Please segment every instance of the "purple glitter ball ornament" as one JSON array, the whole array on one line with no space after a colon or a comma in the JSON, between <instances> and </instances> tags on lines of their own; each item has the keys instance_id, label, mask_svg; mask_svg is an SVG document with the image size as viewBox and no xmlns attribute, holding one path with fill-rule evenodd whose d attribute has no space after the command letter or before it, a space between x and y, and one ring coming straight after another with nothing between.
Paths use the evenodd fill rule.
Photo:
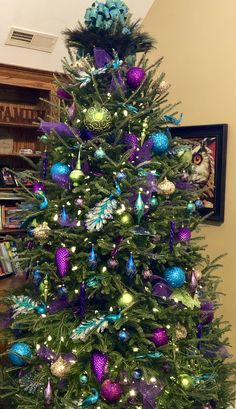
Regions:
<instances>
[{"instance_id":1,"label":"purple glitter ball ornament","mask_svg":"<svg viewBox=\"0 0 236 409\"><path fill-rule=\"evenodd\" d=\"M33 194L34 193L35 193L39 190L43 191L44 192L46 191L46 187L43 183L39 182L35 182L32 187Z\"/></svg>"},{"instance_id":2,"label":"purple glitter ball ornament","mask_svg":"<svg viewBox=\"0 0 236 409\"><path fill-rule=\"evenodd\" d=\"M160 326L152 331L152 336L151 334L150 340L154 343L156 347L164 346L164 345L168 344L169 340L169 337L166 330Z\"/></svg>"},{"instance_id":3,"label":"purple glitter ball ornament","mask_svg":"<svg viewBox=\"0 0 236 409\"><path fill-rule=\"evenodd\" d=\"M55 263L57 268L57 272L60 277L62 278L68 273L70 265L70 252L68 248L64 247L61 247L57 249L55 253Z\"/></svg>"},{"instance_id":4,"label":"purple glitter ball ornament","mask_svg":"<svg viewBox=\"0 0 236 409\"><path fill-rule=\"evenodd\" d=\"M183 241L189 241L191 238L191 230L188 228L183 226L181 227L180 227L177 233L177 240L185 242Z\"/></svg>"},{"instance_id":5,"label":"purple glitter ball ornament","mask_svg":"<svg viewBox=\"0 0 236 409\"><path fill-rule=\"evenodd\" d=\"M92 371L95 376L97 380L97 381L102 382L102 380L108 368L108 355L99 351L93 351L91 357L91 363Z\"/></svg>"},{"instance_id":6,"label":"purple glitter ball ornament","mask_svg":"<svg viewBox=\"0 0 236 409\"><path fill-rule=\"evenodd\" d=\"M115 269L117 268L119 264L118 260L114 258L110 258L107 262L107 264L108 268Z\"/></svg>"},{"instance_id":7,"label":"purple glitter ball ornament","mask_svg":"<svg viewBox=\"0 0 236 409\"><path fill-rule=\"evenodd\" d=\"M126 76L127 83L131 88L136 89L140 86L144 79L146 74L144 69L140 67L132 67L127 71Z\"/></svg>"},{"instance_id":8,"label":"purple glitter ball ornament","mask_svg":"<svg viewBox=\"0 0 236 409\"><path fill-rule=\"evenodd\" d=\"M201 320L202 324L206 325L211 323L213 321L214 317L214 304L210 302L206 302L201 305Z\"/></svg>"},{"instance_id":9,"label":"purple glitter ball ornament","mask_svg":"<svg viewBox=\"0 0 236 409\"><path fill-rule=\"evenodd\" d=\"M101 398L110 403L117 403L120 399L122 395L122 388L119 382L112 382L112 381L108 379L104 381L101 386Z\"/></svg>"}]
</instances>

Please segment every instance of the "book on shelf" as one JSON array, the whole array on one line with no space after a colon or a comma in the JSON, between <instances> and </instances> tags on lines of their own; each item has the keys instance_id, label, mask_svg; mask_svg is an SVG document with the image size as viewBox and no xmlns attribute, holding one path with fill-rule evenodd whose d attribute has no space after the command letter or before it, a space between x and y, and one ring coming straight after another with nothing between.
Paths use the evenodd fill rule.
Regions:
<instances>
[{"instance_id":1,"label":"book on shelf","mask_svg":"<svg viewBox=\"0 0 236 409\"><path fill-rule=\"evenodd\" d=\"M15 242L3 241L5 242L0 242L0 277L1 277L14 273L20 273L22 272L19 261L17 253L16 244Z\"/></svg>"},{"instance_id":2,"label":"book on shelf","mask_svg":"<svg viewBox=\"0 0 236 409\"><path fill-rule=\"evenodd\" d=\"M23 220L23 214L24 210L15 206L9 206L1 205L0 208L0 229L15 229L20 228Z\"/></svg>"}]
</instances>

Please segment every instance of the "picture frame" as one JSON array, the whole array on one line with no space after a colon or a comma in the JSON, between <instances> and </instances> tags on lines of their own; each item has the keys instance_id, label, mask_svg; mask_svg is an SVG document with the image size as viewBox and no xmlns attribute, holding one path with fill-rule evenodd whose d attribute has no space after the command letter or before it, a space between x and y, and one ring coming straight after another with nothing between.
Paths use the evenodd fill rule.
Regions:
<instances>
[{"instance_id":1,"label":"picture frame","mask_svg":"<svg viewBox=\"0 0 236 409\"><path fill-rule=\"evenodd\" d=\"M3 167L0 171L1 186L2 185L4 187L16 187L16 182L14 177L12 173L7 168Z\"/></svg>"},{"instance_id":2,"label":"picture frame","mask_svg":"<svg viewBox=\"0 0 236 409\"><path fill-rule=\"evenodd\" d=\"M205 216L209 215L206 220L222 223L224 222L225 203L226 160L227 154L227 144L228 124L214 124L212 125L203 125L174 127L170 128L170 132L173 138L180 138L185 140L191 146L193 167L195 174L193 177L194 181L203 192L200 196L203 206L198 209L201 215Z\"/></svg>"}]
</instances>

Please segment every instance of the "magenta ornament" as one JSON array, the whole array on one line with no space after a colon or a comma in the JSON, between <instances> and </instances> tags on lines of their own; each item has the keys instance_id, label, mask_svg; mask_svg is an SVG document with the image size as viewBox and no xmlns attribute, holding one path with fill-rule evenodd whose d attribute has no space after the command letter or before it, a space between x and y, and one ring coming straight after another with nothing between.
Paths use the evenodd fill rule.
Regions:
<instances>
[{"instance_id":1,"label":"magenta ornament","mask_svg":"<svg viewBox=\"0 0 236 409\"><path fill-rule=\"evenodd\" d=\"M136 89L140 86L144 79L146 74L144 69L140 67L133 67L129 69L126 74L126 79L127 83L131 88Z\"/></svg>"},{"instance_id":2,"label":"magenta ornament","mask_svg":"<svg viewBox=\"0 0 236 409\"><path fill-rule=\"evenodd\" d=\"M101 386L101 395L102 399L103 399L109 403L117 403L120 399L122 395L122 388L119 382L112 382L112 381L108 379L104 381Z\"/></svg>"},{"instance_id":3,"label":"magenta ornament","mask_svg":"<svg viewBox=\"0 0 236 409\"><path fill-rule=\"evenodd\" d=\"M32 187L33 194L34 193L35 193L40 190L44 192L46 191L46 187L45 184L42 183L38 181L39 182L35 182Z\"/></svg>"},{"instance_id":4,"label":"magenta ornament","mask_svg":"<svg viewBox=\"0 0 236 409\"><path fill-rule=\"evenodd\" d=\"M55 253L55 263L57 268L57 272L60 277L62 278L68 273L70 265L70 252L68 248L64 247L61 247L57 249Z\"/></svg>"},{"instance_id":5,"label":"magenta ornament","mask_svg":"<svg viewBox=\"0 0 236 409\"><path fill-rule=\"evenodd\" d=\"M183 241L189 241L191 238L191 230L188 228L183 226L181 227L180 227L177 233L177 240L185 242Z\"/></svg>"},{"instance_id":6,"label":"magenta ornament","mask_svg":"<svg viewBox=\"0 0 236 409\"><path fill-rule=\"evenodd\" d=\"M50 405L52 401L53 395L53 390L51 380L49 377L48 380L46 387L44 391L44 396L46 407Z\"/></svg>"},{"instance_id":7,"label":"magenta ornament","mask_svg":"<svg viewBox=\"0 0 236 409\"><path fill-rule=\"evenodd\" d=\"M102 382L102 380L104 376L107 371L108 367L108 355L99 351L93 351L91 357L91 365L92 371L95 376L97 380L97 381Z\"/></svg>"},{"instance_id":8,"label":"magenta ornament","mask_svg":"<svg viewBox=\"0 0 236 409\"><path fill-rule=\"evenodd\" d=\"M152 331L152 336L151 334L150 340L154 343L156 347L164 346L164 345L168 344L169 340L169 337L165 328L159 327Z\"/></svg>"}]
</instances>

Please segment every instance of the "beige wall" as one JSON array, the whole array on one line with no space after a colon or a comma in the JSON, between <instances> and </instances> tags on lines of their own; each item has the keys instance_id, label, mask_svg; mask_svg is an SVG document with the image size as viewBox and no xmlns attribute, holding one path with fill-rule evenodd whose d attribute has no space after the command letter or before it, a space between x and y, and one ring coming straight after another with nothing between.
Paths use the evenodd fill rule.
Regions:
<instances>
[{"instance_id":1,"label":"beige wall","mask_svg":"<svg viewBox=\"0 0 236 409\"><path fill-rule=\"evenodd\" d=\"M223 303L222 311L224 318L230 321L233 327L230 338L234 353L236 353L236 217L236 96L236 0L230 0L160 0L156 1L144 21L144 28L158 40L157 50L153 53L151 59L161 56L165 57L162 68L172 85L170 95L170 102L183 101L179 109L184 115L183 125L228 123L229 127L227 163L226 199L225 223L220 226L209 226L203 230L209 246L208 251L211 257L227 252L228 256L224 259L224 268L219 272L224 281L220 288L227 295L221 299Z\"/></svg>"}]
</instances>

